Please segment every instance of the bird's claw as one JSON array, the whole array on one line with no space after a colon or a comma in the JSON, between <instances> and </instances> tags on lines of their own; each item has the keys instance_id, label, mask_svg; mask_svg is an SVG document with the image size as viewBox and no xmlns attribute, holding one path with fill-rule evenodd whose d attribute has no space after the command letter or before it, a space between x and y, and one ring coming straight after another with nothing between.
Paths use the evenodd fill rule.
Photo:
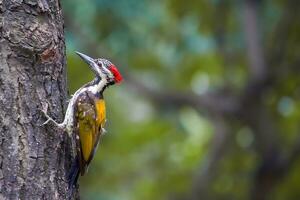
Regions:
<instances>
[{"instance_id":1,"label":"bird's claw","mask_svg":"<svg viewBox=\"0 0 300 200\"><path fill-rule=\"evenodd\" d=\"M106 129L102 127L101 126L101 131L103 135L107 133Z\"/></svg>"},{"instance_id":2,"label":"bird's claw","mask_svg":"<svg viewBox=\"0 0 300 200\"><path fill-rule=\"evenodd\" d=\"M39 108L39 109L43 114L46 119L47 117L47 120L43 123L38 126L43 126L47 124L48 122L49 124L50 118L48 114L47 115L48 107L48 103L42 103L42 108Z\"/></svg>"},{"instance_id":3,"label":"bird's claw","mask_svg":"<svg viewBox=\"0 0 300 200\"><path fill-rule=\"evenodd\" d=\"M52 122L56 125L58 126L60 125L47 114L48 108L48 103L42 103L42 109L40 109L43 114L44 114L45 118L47 118L47 120L39 126L43 126L47 124L51 121Z\"/></svg>"},{"instance_id":4,"label":"bird's claw","mask_svg":"<svg viewBox=\"0 0 300 200\"><path fill-rule=\"evenodd\" d=\"M49 124L50 119L48 119L43 123L40 125L43 126L47 124L48 122Z\"/></svg>"}]
</instances>

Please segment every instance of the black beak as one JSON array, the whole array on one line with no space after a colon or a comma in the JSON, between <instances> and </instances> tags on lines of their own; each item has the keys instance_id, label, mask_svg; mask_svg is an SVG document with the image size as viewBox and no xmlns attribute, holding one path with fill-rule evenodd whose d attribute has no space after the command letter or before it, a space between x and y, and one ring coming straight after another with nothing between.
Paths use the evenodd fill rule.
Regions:
<instances>
[{"instance_id":1,"label":"black beak","mask_svg":"<svg viewBox=\"0 0 300 200\"><path fill-rule=\"evenodd\" d=\"M94 59L82 53L78 52L75 53L78 54L87 64L88 62L88 64L92 69L94 71L97 73L98 73L98 68L99 68L95 61L94 60Z\"/></svg>"}]
</instances>

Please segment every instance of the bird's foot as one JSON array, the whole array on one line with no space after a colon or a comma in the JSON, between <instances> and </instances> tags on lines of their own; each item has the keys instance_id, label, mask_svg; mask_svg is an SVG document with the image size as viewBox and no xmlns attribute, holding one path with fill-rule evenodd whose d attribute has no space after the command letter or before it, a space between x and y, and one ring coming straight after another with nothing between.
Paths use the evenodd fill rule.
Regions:
<instances>
[{"instance_id":1,"label":"bird's foot","mask_svg":"<svg viewBox=\"0 0 300 200\"><path fill-rule=\"evenodd\" d=\"M101 131L103 135L107 133L107 130L106 129L102 127L101 130Z\"/></svg>"},{"instance_id":2,"label":"bird's foot","mask_svg":"<svg viewBox=\"0 0 300 200\"><path fill-rule=\"evenodd\" d=\"M42 103L42 109L40 109L43 114L44 114L45 118L47 118L47 120L42 124L39 126L43 126L49 123L50 122L54 123L57 127L62 128L62 124L58 123L52 118L47 114L48 108L48 103Z\"/></svg>"}]
</instances>

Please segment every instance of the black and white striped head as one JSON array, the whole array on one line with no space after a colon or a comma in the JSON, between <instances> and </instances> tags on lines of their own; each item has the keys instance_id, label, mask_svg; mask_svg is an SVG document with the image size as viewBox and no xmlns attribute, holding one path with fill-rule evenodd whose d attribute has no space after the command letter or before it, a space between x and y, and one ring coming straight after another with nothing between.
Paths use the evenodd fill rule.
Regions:
<instances>
[{"instance_id":1,"label":"black and white striped head","mask_svg":"<svg viewBox=\"0 0 300 200\"><path fill-rule=\"evenodd\" d=\"M104 79L110 84L118 83L122 81L122 77L116 66L106 59L101 58L95 59L92 58L86 55L79 52L76 52L84 61L88 63L90 67L96 75L102 79Z\"/></svg>"}]
</instances>

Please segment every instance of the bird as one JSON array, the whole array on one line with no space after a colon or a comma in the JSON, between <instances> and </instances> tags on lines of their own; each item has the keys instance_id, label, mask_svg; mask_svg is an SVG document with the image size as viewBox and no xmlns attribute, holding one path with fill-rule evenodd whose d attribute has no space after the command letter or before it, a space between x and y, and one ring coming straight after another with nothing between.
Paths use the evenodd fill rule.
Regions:
<instances>
[{"instance_id":1,"label":"bird","mask_svg":"<svg viewBox=\"0 0 300 200\"><path fill-rule=\"evenodd\" d=\"M89 165L93 158L98 146L101 137L106 131L104 128L106 120L106 108L103 93L108 87L122 81L122 76L117 67L108 60L103 58L94 59L80 52L76 52L88 65L95 74L95 78L77 90L73 95L68 104L64 119L61 123L57 122L47 114L48 105L45 105L42 111L47 120L42 124L45 125L50 122L54 123L57 127L67 132L70 137L75 133L76 145L76 150L77 154L75 160L72 165L68 176L69 188L75 187L80 173L82 177L87 171Z\"/></svg>"}]
</instances>

